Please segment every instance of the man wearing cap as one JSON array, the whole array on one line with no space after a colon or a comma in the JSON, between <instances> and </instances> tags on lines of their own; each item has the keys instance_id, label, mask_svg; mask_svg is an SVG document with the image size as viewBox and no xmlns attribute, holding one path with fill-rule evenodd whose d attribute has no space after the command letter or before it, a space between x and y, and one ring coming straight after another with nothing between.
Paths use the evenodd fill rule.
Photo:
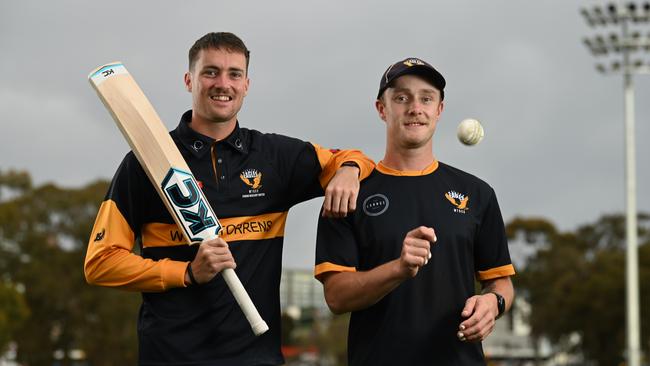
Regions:
<instances>
[{"instance_id":1,"label":"man wearing cap","mask_svg":"<svg viewBox=\"0 0 650 366\"><path fill-rule=\"evenodd\" d=\"M391 65L382 76L376 106L380 118L385 122L387 139L384 158L361 186L358 198L359 210L343 219L319 218L316 255L315 275L324 285L326 301L334 313L352 312L349 328L348 357L350 365L485 365L481 343L492 331L496 321L512 304L514 292L510 277L514 273L509 254L503 221L494 191L489 185L476 177L438 161L432 152L434 131L443 109L445 79L435 68L420 59L409 58ZM475 294L475 278L481 283L481 294Z\"/></svg>"}]
</instances>

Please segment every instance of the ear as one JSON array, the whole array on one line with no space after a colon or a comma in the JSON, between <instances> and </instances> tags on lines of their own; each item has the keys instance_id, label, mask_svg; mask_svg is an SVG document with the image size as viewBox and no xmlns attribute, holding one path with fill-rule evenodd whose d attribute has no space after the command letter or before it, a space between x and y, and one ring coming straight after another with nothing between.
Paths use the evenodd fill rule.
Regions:
<instances>
[{"instance_id":1,"label":"ear","mask_svg":"<svg viewBox=\"0 0 650 366\"><path fill-rule=\"evenodd\" d=\"M189 71L184 74L184 82L186 90L191 93L192 91L192 84L191 75Z\"/></svg>"},{"instance_id":2,"label":"ear","mask_svg":"<svg viewBox=\"0 0 650 366\"><path fill-rule=\"evenodd\" d=\"M441 101L438 106L437 111L437 118L439 118L444 108L444 101Z\"/></svg>"},{"instance_id":3,"label":"ear","mask_svg":"<svg viewBox=\"0 0 650 366\"><path fill-rule=\"evenodd\" d=\"M248 89L250 84L250 80L247 76L246 78L244 88L244 96L247 96Z\"/></svg>"},{"instance_id":4,"label":"ear","mask_svg":"<svg viewBox=\"0 0 650 366\"><path fill-rule=\"evenodd\" d=\"M379 99L377 99L375 103L375 106L378 112L380 118L384 121L386 121L386 115L385 108L386 108L383 102Z\"/></svg>"}]
</instances>

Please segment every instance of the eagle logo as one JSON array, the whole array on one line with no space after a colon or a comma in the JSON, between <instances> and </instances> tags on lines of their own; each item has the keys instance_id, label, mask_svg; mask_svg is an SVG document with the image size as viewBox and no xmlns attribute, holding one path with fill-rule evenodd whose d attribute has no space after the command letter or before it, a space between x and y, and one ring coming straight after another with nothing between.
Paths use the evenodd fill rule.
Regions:
<instances>
[{"instance_id":1,"label":"eagle logo","mask_svg":"<svg viewBox=\"0 0 650 366\"><path fill-rule=\"evenodd\" d=\"M240 179L247 185L253 189L258 189L262 187L261 183L262 177L262 173L254 169L245 169L240 175Z\"/></svg>"},{"instance_id":2,"label":"eagle logo","mask_svg":"<svg viewBox=\"0 0 650 366\"><path fill-rule=\"evenodd\" d=\"M459 210L460 210L464 211L468 209L467 205L469 200L469 197L461 193L459 193L454 191L450 191L446 193L445 192L445 196L448 201L455 207Z\"/></svg>"},{"instance_id":3,"label":"eagle logo","mask_svg":"<svg viewBox=\"0 0 650 366\"><path fill-rule=\"evenodd\" d=\"M411 67L415 65L424 65L424 62L420 60L415 58L411 58L403 62L405 66Z\"/></svg>"}]
</instances>

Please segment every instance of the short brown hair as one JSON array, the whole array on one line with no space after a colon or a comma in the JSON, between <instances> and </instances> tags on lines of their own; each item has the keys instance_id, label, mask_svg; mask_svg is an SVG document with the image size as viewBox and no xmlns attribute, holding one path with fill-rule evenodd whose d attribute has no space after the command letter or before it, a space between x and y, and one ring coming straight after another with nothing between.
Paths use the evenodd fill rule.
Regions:
<instances>
[{"instance_id":1,"label":"short brown hair","mask_svg":"<svg viewBox=\"0 0 650 366\"><path fill-rule=\"evenodd\" d=\"M211 32L198 39L189 50L189 69L193 70L194 65L200 51L206 49L223 49L232 52L241 53L245 55L246 61L246 70L248 73L248 68L250 56L250 52L242 40L233 33L225 32Z\"/></svg>"}]
</instances>

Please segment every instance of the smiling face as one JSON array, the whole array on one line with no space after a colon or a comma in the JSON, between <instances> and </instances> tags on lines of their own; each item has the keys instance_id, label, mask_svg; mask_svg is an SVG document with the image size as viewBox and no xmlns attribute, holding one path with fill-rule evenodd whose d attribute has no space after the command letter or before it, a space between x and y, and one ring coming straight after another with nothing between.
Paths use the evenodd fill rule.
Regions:
<instances>
[{"instance_id":1,"label":"smiling face","mask_svg":"<svg viewBox=\"0 0 650 366\"><path fill-rule=\"evenodd\" d=\"M192 125L205 125L217 123L222 123L234 125L237 119L237 114L241 108L248 89L249 83L246 72L246 58L243 53L231 52L221 49L210 48L199 51L196 61L190 71L185 74L185 81L186 89L191 92L193 101L192 106L193 111L192 118Z\"/></svg>"},{"instance_id":2,"label":"smiling face","mask_svg":"<svg viewBox=\"0 0 650 366\"><path fill-rule=\"evenodd\" d=\"M389 146L400 150L426 147L431 148L433 134L443 108L443 103L440 99L440 91L423 79L414 75L404 75L395 80L392 86L385 90L381 98L377 100L376 105L380 118L386 122L387 130L387 142Z\"/></svg>"}]
</instances>

